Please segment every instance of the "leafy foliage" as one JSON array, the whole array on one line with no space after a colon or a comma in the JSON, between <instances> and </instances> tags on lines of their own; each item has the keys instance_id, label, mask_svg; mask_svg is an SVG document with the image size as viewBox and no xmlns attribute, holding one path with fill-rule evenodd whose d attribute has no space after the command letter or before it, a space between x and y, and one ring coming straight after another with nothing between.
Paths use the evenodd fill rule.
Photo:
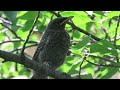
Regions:
<instances>
[{"instance_id":1,"label":"leafy foliage","mask_svg":"<svg viewBox=\"0 0 120 90\"><path fill-rule=\"evenodd\" d=\"M120 66L119 62L120 45L120 41L119 37L120 33L120 28L119 26L117 27L120 12L118 11L60 11L59 14L64 17L71 16L75 16L72 20L75 25L79 28L99 38L101 38L100 42L95 40L91 36L72 28L70 25L66 25L66 29L69 34L71 37L71 42L72 44L70 48L70 55L67 56L65 61L63 65L59 68L58 69L59 71L68 73L69 74L76 78L82 77L80 78L85 79L94 79L92 78L101 79L106 79L110 78L114 75L119 72L119 67L113 67L116 66ZM37 11L3 11L1 12L0 21L0 37L1 35L0 42L0 49L8 51L12 53L20 54L21 52L21 47L23 46L24 42L26 39L34 21L36 17L37 13ZM56 16L52 13L48 11L41 11L39 17L35 26L32 34L30 37L29 41L31 41L32 42L28 42L25 53L26 53L28 57L32 58L32 55L28 53L32 52L33 55L35 50L31 49L33 45L37 43L36 41L40 42L39 41L39 39L44 31L47 25L51 19L56 18ZM30 78L32 74L31 73L29 69L19 64L13 63L15 62L10 62L2 63L3 59L0 59L1 61L0 66L0 77L1 79L6 78L13 78L21 76L24 76L26 78ZM115 38L115 35L115 34L117 30L117 34ZM28 46L32 46L29 48L27 48ZM54 12L57 14L58 11ZM82 64L80 68L80 66L81 62ZM107 66L107 65L111 65L112 66ZM29 51L29 49L31 50L33 51ZM79 73L80 71L80 75L79 77ZM81 72L80 70L81 67Z\"/></svg>"}]
</instances>

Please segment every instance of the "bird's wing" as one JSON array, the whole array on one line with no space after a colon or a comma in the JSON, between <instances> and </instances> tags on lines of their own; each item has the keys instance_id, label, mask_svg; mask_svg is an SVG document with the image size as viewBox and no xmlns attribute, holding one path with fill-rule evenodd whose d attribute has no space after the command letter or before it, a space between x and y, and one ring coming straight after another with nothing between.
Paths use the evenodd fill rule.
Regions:
<instances>
[{"instance_id":1,"label":"bird's wing","mask_svg":"<svg viewBox=\"0 0 120 90\"><path fill-rule=\"evenodd\" d=\"M39 53L43 50L46 44L47 40L48 39L44 39L42 40L41 40L39 44L33 57L32 60L34 60L38 62L38 57Z\"/></svg>"}]
</instances>

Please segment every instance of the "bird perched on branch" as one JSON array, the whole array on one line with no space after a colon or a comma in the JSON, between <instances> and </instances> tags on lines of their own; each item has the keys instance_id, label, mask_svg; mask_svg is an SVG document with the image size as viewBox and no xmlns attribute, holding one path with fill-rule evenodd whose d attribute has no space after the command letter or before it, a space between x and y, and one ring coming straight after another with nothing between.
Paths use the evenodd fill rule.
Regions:
<instances>
[{"instance_id":1,"label":"bird perched on branch","mask_svg":"<svg viewBox=\"0 0 120 90\"><path fill-rule=\"evenodd\" d=\"M63 64L68 50L70 45L70 38L68 34L65 30L65 26L68 21L72 18L74 17L72 16L70 17L59 17L55 19L50 21L44 33L43 34L43 35L40 42L34 55L32 60L34 60L40 63L41 64L47 63L50 66L54 69L56 69ZM34 71L34 73L32 77L32 79L46 79L47 77L47 76L43 71L39 72Z\"/></svg>"}]
</instances>

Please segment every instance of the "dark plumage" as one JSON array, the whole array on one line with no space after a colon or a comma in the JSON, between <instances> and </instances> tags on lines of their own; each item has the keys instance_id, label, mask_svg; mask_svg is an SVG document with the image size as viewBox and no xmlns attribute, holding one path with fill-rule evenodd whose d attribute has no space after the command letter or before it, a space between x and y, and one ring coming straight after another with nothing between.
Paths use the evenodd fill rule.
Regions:
<instances>
[{"instance_id":1,"label":"dark plumage","mask_svg":"<svg viewBox=\"0 0 120 90\"><path fill-rule=\"evenodd\" d=\"M51 21L50 22L47 27L44 33L43 34L43 35L36 51L33 57L33 61L34 60L38 62L40 62L40 64L46 63L47 62L52 68L56 69L63 64L64 61L68 50L70 45L70 38L68 34L65 30L65 26L68 21L72 18L72 16L70 17L60 17L55 19ZM32 78L33 79L43 79L47 78L47 75L41 71L42 72L37 73L39 72L34 72L34 74Z\"/></svg>"}]
</instances>

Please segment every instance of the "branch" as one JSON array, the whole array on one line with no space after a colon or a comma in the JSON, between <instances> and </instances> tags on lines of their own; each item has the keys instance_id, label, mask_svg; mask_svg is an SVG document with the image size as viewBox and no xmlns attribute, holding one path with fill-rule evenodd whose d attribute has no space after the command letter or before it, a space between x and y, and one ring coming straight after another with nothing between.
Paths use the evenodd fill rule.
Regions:
<instances>
[{"instance_id":1,"label":"branch","mask_svg":"<svg viewBox=\"0 0 120 90\"><path fill-rule=\"evenodd\" d=\"M105 61L112 62L114 63L115 62L106 58L94 55L91 55L90 53L89 57L99 58L100 59Z\"/></svg>"},{"instance_id":2,"label":"branch","mask_svg":"<svg viewBox=\"0 0 120 90\"><path fill-rule=\"evenodd\" d=\"M89 63L97 66L102 66L109 67L120 68L120 66L114 65L108 65L98 64L88 61L90 60L85 60Z\"/></svg>"},{"instance_id":3,"label":"branch","mask_svg":"<svg viewBox=\"0 0 120 90\"><path fill-rule=\"evenodd\" d=\"M114 41L114 45L116 45L116 41L117 33L119 25L120 20L120 16L119 14L117 24L115 32Z\"/></svg>"},{"instance_id":4,"label":"branch","mask_svg":"<svg viewBox=\"0 0 120 90\"><path fill-rule=\"evenodd\" d=\"M29 33L26 40L25 40L21 53L21 55L24 55L23 52L24 54L24 51L26 44L28 41L31 34L36 23L39 17L40 10L39 12L38 10L38 13L34 21Z\"/></svg>"},{"instance_id":5,"label":"branch","mask_svg":"<svg viewBox=\"0 0 120 90\"><path fill-rule=\"evenodd\" d=\"M0 45L5 43L14 42L24 42L26 40L22 40L16 39L14 40L6 41L0 42ZM28 41L28 43L36 43L38 42L32 41Z\"/></svg>"},{"instance_id":6,"label":"branch","mask_svg":"<svg viewBox=\"0 0 120 90\"><path fill-rule=\"evenodd\" d=\"M116 47L116 40L118 29L120 20L120 16L119 14L118 19L116 29L115 31L114 42L113 42ZM119 62L119 61L118 57L115 57L117 62Z\"/></svg>"},{"instance_id":7,"label":"branch","mask_svg":"<svg viewBox=\"0 0 120 90\"><path fill-rule=\"evenodd\" d=\"M80 65L79 72L79 78L82 78L80 77L82 65L84 61L85 59L86 61L86 56L85 56L82 61Z\"/></svg>"},{"instance_id":8,"label":"branch","mask_svg":"<svg viewBox=\"0 0 120 90\"><path fill-rule=\"evenodd\" d=\"M25 49L31 47L39 45L36 43L37 44L30 45L25 47ZM10 52L12 52L17 51L22 49L22 46L21 48L14 49L14 50Z\"/></svg>"},{"instance_id":9,"label":"branch","mask_svg":"<svg viewBox=\"0 0 120 90\"><path fill-rule=\"evenodd\" d=\"M19 55L13 54L12 53L0 50L0 57L4 59L5 63L7 61L14 62L24 65L24 66L32 69L38 72L41 72L39 71L44 70L47 75L57 79L71 79L73 78L69 75L65 73L65 74L60 72L56 70L54 70L44 65L42 65L35 61L31 60L26 57L25 56L25 61L24 59L25 63L22 63L21 58Z\"/></svg>"}]
</instances>

